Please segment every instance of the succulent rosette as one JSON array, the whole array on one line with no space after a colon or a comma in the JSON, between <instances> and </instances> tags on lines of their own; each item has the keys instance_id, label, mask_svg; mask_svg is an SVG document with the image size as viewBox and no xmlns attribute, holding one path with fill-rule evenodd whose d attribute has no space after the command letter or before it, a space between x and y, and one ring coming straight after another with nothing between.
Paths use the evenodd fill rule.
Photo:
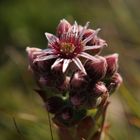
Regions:
<instances>
[{"instance_id":1,"label":"succulent rosette","mask_svg":"<svg viewBox=\"0 0 140 140\"><path fill-rule=\"evenodd\" d=\"M95 30L88 28L90 22L87 22L85 26L78 25L76 21L72 26L66 19L62 19L58 25L56 35L51 34L46 32L45 35L48 41L48 47L45 49L27 47L26 52L27 50L29 61L29 69L33 74L37 82L39 89L36 90L42 98L45 104L46 110L54 115L53 120L55 124L65 127L78 125L83 119L87 117L87 113L89 109L103 110L108 100L109 95L115 91L119 87L122 82L122 78L118 72L118 55L117 53L106 56L101 56L100 53L107 44L104 40L97 36L100 29Z\"/></svg>"}]
</instances>

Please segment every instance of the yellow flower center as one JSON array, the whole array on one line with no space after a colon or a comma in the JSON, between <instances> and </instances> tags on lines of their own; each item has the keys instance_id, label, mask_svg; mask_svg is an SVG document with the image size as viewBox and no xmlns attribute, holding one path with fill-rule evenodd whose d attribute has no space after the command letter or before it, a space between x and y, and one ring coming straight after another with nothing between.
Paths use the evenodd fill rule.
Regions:
<instances>
[{"instance_id":1,"label":"yellow flower center","mask_svg":"<svg viewBox=\"0 0 140 140\"><path fill-rule=\"evenodd\" d=\"M66 54L67 55L73 53L76 47L71 43L69 43L63 42L65 43L61 43L61 51L60 49L61 52Z\"/></svg>"}]
</instances>

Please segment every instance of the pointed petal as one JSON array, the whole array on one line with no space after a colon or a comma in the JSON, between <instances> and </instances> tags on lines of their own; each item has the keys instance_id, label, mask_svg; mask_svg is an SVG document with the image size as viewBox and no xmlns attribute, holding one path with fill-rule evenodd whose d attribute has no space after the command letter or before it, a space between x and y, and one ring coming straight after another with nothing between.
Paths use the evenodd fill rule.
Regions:
<instances>
[{"instance_id":1,"label":"pointed petal","mask_svg":"<svg viewBox=\"0 0 140 140\"><path fill-rule=\"evenodd\" d=\"M51 65L51 69L52 69L58 64L64 60L59 58L53 63L52 67Z\"/></svg>"},{"instance_id":2,"label":"pointed petal","mask_svg":"<svg viewBox=\"0 0 140 140\"><path fill-rule=\"evenodd\" d=\"M41 57L37 57L34 61L34 62L38 61L42 61L51 59L56 58L59 56L57 55L49 55L47 56Z\"/></svg>"},{"instance_id":3,"label":"pointed petal","mask_svg":"<svg viewBox=\"0 0 140 140\"><path fill-rule=\"evenodd\" d=\"M46 48L48 49L44 49L43 52L50 53L52 53L54 50L51 48Z\"/></svg>"},{"instance_id":4,"label":"pointed petal","mask_svg":"<svg viewBox=\"0 0 140 140\"><path fill-rule=\"evenodd\" d=\"M76 58L72 59L72 60L81 71L86 74L85 68L84 67L79 58Z\"/></svg>"},{"instance_id":5,"label":"pointed petal","mask_svg":"<svg viewBox=\"0 0 140 140\"><path fill-rule=\"evenodd\" d=\"M89 26L89 22L87 22L85 26L83 28L79 34L80 35L79 40L82 40L83 34L84 36L85 31L88 27Z\"/></svg>"},{"instance_id":6,"label":"pointed petal","mask_svg":"<svg viewBox=\"0 0 140 140\"><path fill-rule=\"evenodd\" d=\"M39 53L36 54L38 55L37 58L41 58L49 55L54 55L53 49L49 49L51 50L44 50Z\"/></svg>"},{"instance_id":7,"label":"pointed petal","mask_svg":"<svg viewBox=\"0 0 140 140\"><path fill-rule=\"evenodd\" d=\"M69 65L69 63L72 61L69 59L64 59L62 71L63 71L63 74L65 72Z\"/></svg>"},{"instance_id":8,"label":"pointed petal","mask_svg":"<svg viewBox=\"0 0 140 140\"><path fill-rule=\"evenodd\" d=\"M42 51L36 51L38 52L33 52L34 55L37 55L42 54Z\"/></svg>"},{"instance_id":9,"label":"pointed petal","mask_svg":"<svg viewBox=\"0 0 140 140\"><path fill-rule=\"evenodd\" d=\"M27 47L26 50L29 54L31 52L42 51L41 49L32 47Z\"/></svg>"},{"instance_id":10,"label":"pointed petal","mask_svg":"<svg viewBox=\"0 0 140 140\"><path fill-rule=\"evenodd\" d=\"M100 45L95 45L93 46L84 46L83 51L90 50L98 49L104 47Z\"/></svg>"},{"instance_id":11,"label":"pointed petal","mask_svg":"<svg viewBox=\"0 0 140 140\"><path fill-rule=\"evenodd\" d=\"M83 43L84 44L85 44L91 40L92 38L93 40L93 37L97 35L100 30L100 28L96 29L98 30L94 30L96 31L94 32L89 36L82 41Z\"/></svg>"},{"instance_id":12,"label":"pointed petal","mask_svg":"<svg viewBox=\"0 0 140 140\"><path fill-rule=\"evenodd\" d=\"M74 33L78 32L78 25L76 21L75 20L73 27L73 31Z\"/></svg>"},{"instance_id":13,"label":"pointed petal","mask_svg":"<svg viewBox=\"0 0 140 140\"><path fill-rule=\"evenodd\" d=\"M83 57L89 59L93 61L97 61L96 62L100 60L95 57L85 52L82 52L78 55Z\"/></svg>"},{"instance_id":14,"label":"pointed petal","mask_svg":"<svg viewBox=\"0 0 140 140\"><path fill-rule=\"evenodd\" d=\"M70 24L67 20L63 18L62 20L61 18L59 25L60 23L63 24L69 24L70 26Z\"/></svg>"},{"instance_id":15,"label":"pointed petal","mask_svg":"<svg viewBox=\"0 0 140 140\"><path fill-rule=\"evenodd\" d=\"M58 38L54 35L50 33L47 33L46 31L45 35L49 43L51 43L51 44L55 42L56 41L58 41Z\"/></svg>"},{"instance_id":16,"label":"pointed petal","mask_svg":"<svg viewBox=\"0 0 140 140\"><path fill-rule=\"evenodd\" d=\"M53 49L50 49L48 48L46 49L34 52L33 53L34 55L38 55L38 57L41 57L48 54L53 54L53 52L54 54Z\"/></svg>"}]
</instances>

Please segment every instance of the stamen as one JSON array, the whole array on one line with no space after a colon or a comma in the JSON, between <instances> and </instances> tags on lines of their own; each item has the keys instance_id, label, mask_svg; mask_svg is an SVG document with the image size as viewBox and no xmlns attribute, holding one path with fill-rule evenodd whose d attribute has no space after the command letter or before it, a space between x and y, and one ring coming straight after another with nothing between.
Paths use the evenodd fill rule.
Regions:
<instances>
[{"instance_id":1,"label":"stamen","mask_svg":"<svg viewBox=\"0 0 140 140\"><path fill-rule=\"evenodd\" d=\"M65 43L61 43L61 47L60 51L65 53L68 54L73 53L75 49L75 46L71 43L67 43L63 42Z\"/></svg>"}]
</instances>

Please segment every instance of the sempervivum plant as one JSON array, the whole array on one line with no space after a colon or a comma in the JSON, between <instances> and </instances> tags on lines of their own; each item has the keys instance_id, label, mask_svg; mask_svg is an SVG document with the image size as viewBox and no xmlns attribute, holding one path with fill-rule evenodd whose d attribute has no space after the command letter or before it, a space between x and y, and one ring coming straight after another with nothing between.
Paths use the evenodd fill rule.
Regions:
<instances>
[{"instance_id":1,"label":"sempervivum plant","mask_svg":"<svg viewBox=\"0 0 140 140\"><path fill-rule=\"evenodd\" d=\"M38 48L33 48L27 47L26 52L27 50L29 61L29 69L33 74L38 85L36 92L40 95L44 102L47 111L51 113L53 122L58 126L59 130L59 134L62 139L65 139L65 136L69 135L70 139L77 140L86 139L97 140L101 139L102 134L104 131L104 127L105 113L109 102L108 97L119 87L122 82L122 78L118 72L118 54L114 54L106 56L101 56L99 55L102 50L107 44L104 40L98 37L98 33L100 29L93 30L88 28L89 22L87 22L85 26L78 25L76 21L72 26L67 20L63 19L58 25L57 30L55 35L49 33L45 33L46 37L48 41L48 48L43 50ZM71 135L67 130L71 129L75 129L75 136ZM60 133L65 130L65 134Z\"/></svg>"}]
</instances>

